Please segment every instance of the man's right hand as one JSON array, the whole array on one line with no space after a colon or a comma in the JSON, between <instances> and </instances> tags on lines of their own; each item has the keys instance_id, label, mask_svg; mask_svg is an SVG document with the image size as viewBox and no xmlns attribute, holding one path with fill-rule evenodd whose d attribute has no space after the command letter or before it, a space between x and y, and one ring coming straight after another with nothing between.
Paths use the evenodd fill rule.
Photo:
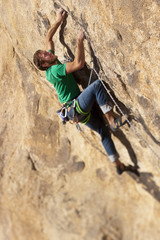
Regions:
<instances>
[{"instance_id":1,"label":"man's right hand","mask_svg":"<svg viewBox=\"0 0 160 240\"><path fill-rule=\"evenodd\" d=\"M66 74L71 73L78 70L82 69L84 66L85 62L84 45L83 40L84 42L85 36L84 32L81 28L78 33L77 40L77 45L75 57L73 62L68 62L66 65Z\"/></svg>"},{"instance_id":2,"label":"man's right hand","mask_svg":"<svg viewBox=\"0 0 160 240\"><path fill-rule=\"evenodd\" d=\"M51 50L55 51L54 44L53 40L52 39L58 28L61 24L61 23L63 20L66 14L66 11L64 9L60 8L58 12L58 18L56 22L51 27L48 31L46 37L46 50Z\"/></svg>"},{"instance_id":3,"label":"man's right hand","mask_svg":"<svg viewBox=\"0 0 160 240\"><path fill-rule=\"evenodd\" d=\"M64 19L66 15L66 11L62 8L60 8L58 12L58 21L62 22Z\"/></svg>"}]
</instances>

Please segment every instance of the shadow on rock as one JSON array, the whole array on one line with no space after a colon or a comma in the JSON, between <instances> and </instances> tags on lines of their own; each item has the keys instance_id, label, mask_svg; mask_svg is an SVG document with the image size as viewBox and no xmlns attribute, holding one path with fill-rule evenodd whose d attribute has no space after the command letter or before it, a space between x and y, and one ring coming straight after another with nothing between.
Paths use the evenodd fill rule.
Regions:
<instances>
[{"instance_id":1,"label":"shadow on rock","mask_svg":"<svg viewBox=\"0 0 160 240\"><path fill-rule=\"evenodd\" d=\"M140 175L140 177L138 178L134 175L130 173L128 173L138 184L142 184L143 188L159 202L160 202L160 187L156 185L155 181L153 179L153 174L148 172L141 172Z\"/></svg>"},{"instance_id":2,"label":"shadow on rock","mask_svg":"<svg viewBox=\"0 0 160 240\"><path fill-rule=\"evenodd\" d=\"M131 160L136 168L137 166L138 168L138 161L135 153L133 148L132 147L131 143L130 142L122 131L123 130L118 129L117 131L113 133L114 136L119 139L119 140L124 146L127 150Z\"/></svg>"}]
</instances>

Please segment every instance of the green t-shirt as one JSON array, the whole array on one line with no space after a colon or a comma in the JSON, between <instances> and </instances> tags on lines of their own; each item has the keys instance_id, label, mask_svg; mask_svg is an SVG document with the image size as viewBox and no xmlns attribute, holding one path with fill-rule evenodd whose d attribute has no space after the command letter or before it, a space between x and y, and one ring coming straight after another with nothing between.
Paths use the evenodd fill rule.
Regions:
<instances>
[{"instance_id":1,"label":"green t-shirt","mask_svg":"<svg viewBox=\"0 0 160 240\"><path fill-rule=\"evenodd\" d=\"M46 77L49 82L52 83L58 95L58 96L60 103L64 103L73 99L79 95L80 91L80 90L72 74L66 74L66 64L62 64L57 58L57 64L55 65L53 65L47 69L46 73ZM54 51L50 50L48 51L51 51L54 55Z\"/></svg>"}]
</instances>

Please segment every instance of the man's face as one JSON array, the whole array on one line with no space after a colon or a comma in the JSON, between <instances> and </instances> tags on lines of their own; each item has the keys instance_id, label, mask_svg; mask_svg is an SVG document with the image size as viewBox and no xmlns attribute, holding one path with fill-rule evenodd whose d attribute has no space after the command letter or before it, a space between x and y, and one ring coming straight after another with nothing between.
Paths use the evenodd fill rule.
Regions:
<instances>
[{"instance_id":1,"label":"man's face","mask_svg":"<svg viewBox=\"0 0 160 240\"><path fill-rule=\"evenodd\" d=\"M41 60L45 62L43 65L45 64L45 63L50 65L51 63L51 65L55 63L57 59L57 56L53 54L52 53L47 51L41 50L39 54L39 58L40 56Z\"/></svg>"}]
</instances>

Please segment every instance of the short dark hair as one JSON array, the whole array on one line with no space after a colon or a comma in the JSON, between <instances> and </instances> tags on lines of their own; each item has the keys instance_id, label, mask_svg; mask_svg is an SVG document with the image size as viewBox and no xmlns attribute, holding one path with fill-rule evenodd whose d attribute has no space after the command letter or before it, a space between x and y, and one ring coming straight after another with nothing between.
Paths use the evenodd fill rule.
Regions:
<instances>
[{"instance_id":1,"label":"short dark hair","mask_svg":"<svg viewBox=\"0 0 160 240\"><path fill-rule=\"evenodd\" d=\"M33 57L33 61L35 65L38 69L42 71L46 71L48 68L49 67L44 67L42 66L45 62L41 59L39 55L41 51L42 50L38 50L34 53Z\"/></svg>"}]
</instances>

